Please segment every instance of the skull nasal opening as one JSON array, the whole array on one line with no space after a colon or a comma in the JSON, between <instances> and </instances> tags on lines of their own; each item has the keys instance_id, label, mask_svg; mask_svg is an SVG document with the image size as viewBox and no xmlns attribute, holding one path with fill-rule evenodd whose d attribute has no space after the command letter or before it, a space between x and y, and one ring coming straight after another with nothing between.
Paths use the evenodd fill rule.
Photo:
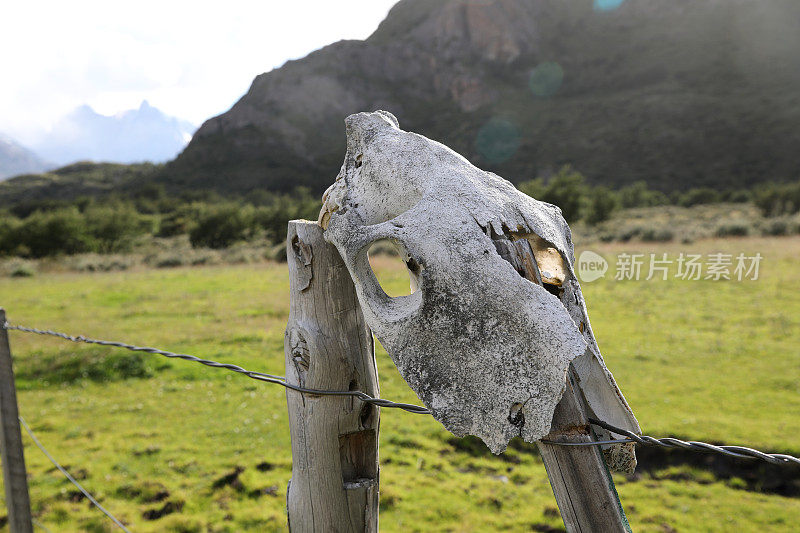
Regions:
<instances>
[{"instance_id":1,"label":"skull nasal opening","mask_svg":"<svg viewBox=\"0 0 800 533\"><path fill-rule=\"evenodd\" d=\"M374 242L369 246L368 253L370 266L384 293L393 298L410 295L416 291L419 285L418 277L423 268L417 260L407 254L402 246L390 239L382 239Z\"/></svg>"}]
</instances>

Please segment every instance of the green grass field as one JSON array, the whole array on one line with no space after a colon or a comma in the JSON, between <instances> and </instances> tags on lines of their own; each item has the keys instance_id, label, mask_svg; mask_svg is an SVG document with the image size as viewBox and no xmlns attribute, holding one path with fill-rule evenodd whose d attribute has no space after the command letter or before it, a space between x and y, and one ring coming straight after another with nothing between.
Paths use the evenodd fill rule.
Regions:
<instances>
[{"instance_id":1,"label":"green grass field","mask_svg":"<svg viewBox=\"0 0 800 533\"><path fill-rule=\"evenodd\" d=\"M292 470L284 389L195 364L11 332L21 413L51 452L133 531L277 531L285 529L285 489ZM596 244L591 249L609 257L622 250L662 253L759 252L764 256L759 281L613 281L613 267L603 280L583 284L593 327L608 364L647 433L750 446L800 455L800 237L697 241L691 244ZM0 278L0 300L11 322L187 352L269 373L283 374L283 335L288 309L288 278L285 264L258 264L100 273L44 273L31 278ZM381 427L381 529L385 531L559 531L563 528L543 467L532 446L516 445L497 458L470 439L456 440L431 418L384 408ZM746 484L736 477L723 480L695 466L670 466L630 478L615 476L619 492L634 531L792 531L800 521L800 499L745 490ZM75 491L25 436L26 453L35 518L53 531L113 531L113 525ZM383 350L378 353L382 397L417 402ZM408 278L392 258L380 257L375 266L388 288L401 291Z\"/></svg>"}]
</instances>

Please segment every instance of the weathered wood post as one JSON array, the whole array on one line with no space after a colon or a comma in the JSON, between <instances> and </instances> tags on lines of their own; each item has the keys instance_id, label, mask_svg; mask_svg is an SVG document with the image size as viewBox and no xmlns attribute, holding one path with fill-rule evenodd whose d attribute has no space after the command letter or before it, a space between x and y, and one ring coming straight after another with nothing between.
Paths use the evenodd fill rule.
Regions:
<instances>
[{"instance_id":1,"label":"weathered wood post","mask_svg":"<svg viewBox=\"0 0 800 533\"><path fill-rule=\"evenodd\" d=\"M349 396L316 396L286 389L292 446L293 466L287 497L289 527L292 532L375 532L378 527L378 504L379 474L378 451L379 408ZM297 220L289 222L287 238L287 259L290 276L290 311L285 337L286 382L306 388L321 390L359 390L373 397L379 396L379 390L372 335L364 321L350 276L336 249L324 241L322 228L315 222Z\"/></svg>"},{"instance_id":2,"label":"weathered wood post","mask_svg":"<svg viewBox=\"0 0 800 533\"><path fill-rule=\"evenodd\" d=\"M567 532L627 532L631 531L612 478L599 446L562 446L538 442L538 446ZM574 368L570 368L565 392L554 414L551 433L545 440L557 442L589 442L594 440L587 417L585 403Z\"/></svg>"},{"instance_id":3,"label":"weathered wood post","mask_svg":"<svg viewBox=\"0 0 800 533\"><path fill-rule=\"evenodd\" d=\"M631 530L618 496L614 483L599 446L563 446L537 442L567 532L625 532ZM555 442L589 442L594 440L588 419L586 403L574 368L570 365L567 375L566 389L554 412L550 433L545 440ZM498 246L498 252L530 281L542 285L542 277L528 239L520 239L513 242L506 240Z\"/></svg>"},{"instance_id":4,"label":"weathered wood post","mask_svg":"<svg viewBox=\"0 0 800 533\"><path fill-rule=\"evenodd\" d=\"M8 332L4 327L0 327L0 431L0 452L2 456L2 462L9 527L12 533L25 533L32 532L32 526L30 504L20 425L14 377ZM5 309L0 308L0 326L6 323Z\"/></svg>"}]
</instances>

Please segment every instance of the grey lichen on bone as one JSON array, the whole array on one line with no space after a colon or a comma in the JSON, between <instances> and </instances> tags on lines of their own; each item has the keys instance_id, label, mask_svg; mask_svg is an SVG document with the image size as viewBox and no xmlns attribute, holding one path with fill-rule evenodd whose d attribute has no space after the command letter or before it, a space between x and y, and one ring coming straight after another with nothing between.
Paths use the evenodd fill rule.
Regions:
<instances>
[{"instance_id":1,"label":"grey lichen on bone","mask_svg":"<svg viewBox=\"0 0 800 533\"><path fill-rule=\"evenodd\" d=\"M503 178L481 170L444 145L417 134L401 130L396 118L385 111L352 115L346 119L347 153L338 177L326 193L319 221L326 229L325 238L337 247L351 273L365 320L386 349L405 380L446 429L458 436L478 435L495 454L503 451L512 437L519 436L532 443L549 433L555 407L563 394L567 369L572 362L584 389L587 385L597 390L584 391L591 413L612 423L639 432L636 420L605 366L589 326L582 295L572 268L574 259L570 230L557 207L528 197ZM411 295L394 298L387 296L374 276L367 257L370 244L381 239L392 239L403 252L416 290ZM495 245L496 238L526 238L542 247L542 261L555 266L542 273L545 283L560 284L553 292L520 276L511 263L500 256Z\"/></svg>"}]
</instances>

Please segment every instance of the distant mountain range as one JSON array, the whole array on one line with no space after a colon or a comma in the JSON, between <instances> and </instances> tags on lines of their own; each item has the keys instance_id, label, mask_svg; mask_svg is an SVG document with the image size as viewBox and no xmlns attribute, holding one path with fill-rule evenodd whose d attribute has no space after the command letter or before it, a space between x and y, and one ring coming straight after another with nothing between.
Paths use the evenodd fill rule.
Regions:
<instances>
[{"instance_id":1,"label":"distant mountain range","mask_svg":"<svg viewBox=\"0 0 800 533\"><path fill-rule=\"evenodd\" d=\"M206 121L180 156L160 173L159 180L171 188L213 189L222 192L245 192L256 189L288 190L302 184L320 192L335 178L344 153L344 117L353 112L386 108L399 118L401 128L418 132L451 146L479 166L516 181L549 174L569 162L594 182L620 186L641 179L664 191L695 186L737 187L766 180L800 178L800 1L792 0L627 0L621 3L598 0L401 0L368 40L338 42L255 78L248 92L226 113Z\"/></svg>"},{"instance_id":2,"label":"distant mountain range","mask_svg":"<svg viewBox=\"0 0 800 533\"><path fill-rule=\"evenodd\" d=\"M99 114L87 105L79 107L56 123L51 131L31 148L46 159L60 165L86 160L121 163L148 162L163 162L173 158L184 148L196 128L188 122L166 115L143 100L139 108L110 116Z\"/></svg>"},{"instance_id":3,"label":"distant mountain range","mask_svg":"<svg viewBox=\"0 0 800 533\"><path fill-rule=\"evenodd\" d=\"M0 180L21 174L42 172L55 165L46 162L32 151L26 148L7 136L0 134Z\"/></svg>"}]
</instances>

